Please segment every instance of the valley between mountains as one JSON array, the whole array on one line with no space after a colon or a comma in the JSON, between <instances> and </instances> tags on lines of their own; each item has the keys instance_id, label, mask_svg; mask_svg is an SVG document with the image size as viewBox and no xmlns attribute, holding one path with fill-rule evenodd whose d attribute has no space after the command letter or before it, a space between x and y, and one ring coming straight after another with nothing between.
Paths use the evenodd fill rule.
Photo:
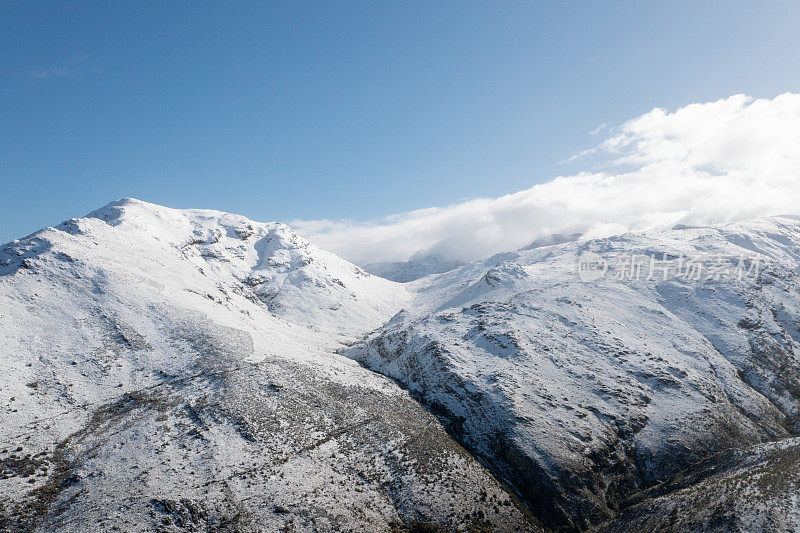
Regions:
<instances>
[{"instance_id":1,"label":"valley between mountains","mask_svg":"<svg viewBox=\"0 0 800 533\"><path fill-rule=\"evenodd\" d=\"M431 258L398 265L355 265L315 246L281 223L260 223L219 211L170 209L130 198L0 246L0 530L18 531L800 531L800 220L783 217L600 239L555 238L468 264ZM602 278L582 282L576 268L587 253L594 257L714 258L717 265L745 268L745 276Z\"/></svg>"}]
</instances>

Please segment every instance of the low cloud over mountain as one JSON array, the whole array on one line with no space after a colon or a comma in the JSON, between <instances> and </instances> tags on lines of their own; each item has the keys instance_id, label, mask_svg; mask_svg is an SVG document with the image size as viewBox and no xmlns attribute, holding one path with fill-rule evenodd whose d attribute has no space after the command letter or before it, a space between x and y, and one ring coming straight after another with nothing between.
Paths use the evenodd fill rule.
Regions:
<instances>
[{"instance_id":1,"label":"low cloud over mountain","mask_svg":"<svg viewBox=\"0 0 800 533\"><path fill-rule=\"evenodd\" d=\"M740 94L709 103L692 104L672 112L657 108L610 130L609 136L599 145L574 156L590 165L591 158L599 158L599 171L559 177L525 190L496 198L479 198L444 207L434 207L393 215L374 221L325 220L295 221L290 224L311 241L357 263L404 260L431 254L449 260L472 260L529 244L533 240L554 233L581 233L589 237L606 236L630 231L667 229L675 225L711 224L795 212L800 202L800 94L785 93L772 99L756 99Z\"/></svg>"}]
</instances>

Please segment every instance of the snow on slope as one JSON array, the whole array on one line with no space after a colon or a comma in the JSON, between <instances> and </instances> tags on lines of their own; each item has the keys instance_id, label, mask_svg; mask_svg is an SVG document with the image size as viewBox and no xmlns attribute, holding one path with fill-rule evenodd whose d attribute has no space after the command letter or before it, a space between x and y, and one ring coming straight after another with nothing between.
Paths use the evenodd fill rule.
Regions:
<instances>
[{"instance_id":1,"label":"snow on slope","mask_svg":"<svg viewBox=\"0 0 800 533\"><path fill-rule=\"evenodd\" d=\"M122 529L126 531L232 529L245 531L386 530L392 522L404 524L420 521L461 529L488 523L500 530L533 529L508 495L477 462L450 439L435 420L393 383L332 352L332 348L381 324L409 300L405 287L376 277L302 240L281 224L259 224L237 216L212 211L174 210L128 199L0 247L0 414L0 529L77 531Z\"/></svg>"},{"instance_id":2,"label":"snow on slope","mask_svg":"<svg viewBox=\"0 0 800 533\"><path fill-rule=\"evenodd\" d=\"M800 295L797 272L800 249L800 221L779 217L712 228L686 228L653 235L629 235L585 242L573 242L506 253L409 284L415 296L412 304L363 342L343 352L373 369L402 382L450 427L462 443L485 460L500 477L511 481L546 525L588 527L611 517L629 494L669 479L694 462L735 446L766 442L799 433L800 405ZM744 255L751 267L757 257L761 265L756 276L693 280L674 277L632 280L603 278L590 283L581 282L576 272L580 254L590 251L605 258L638 256L663 258L716 257L732 267Z\"/></svg>"}]
</instances>

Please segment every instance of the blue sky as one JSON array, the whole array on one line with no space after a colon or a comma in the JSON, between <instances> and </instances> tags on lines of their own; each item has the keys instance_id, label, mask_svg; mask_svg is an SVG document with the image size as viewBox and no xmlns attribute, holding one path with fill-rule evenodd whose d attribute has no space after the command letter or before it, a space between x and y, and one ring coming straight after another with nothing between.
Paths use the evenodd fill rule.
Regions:
<instances>
[{"instance_id":1,"label":"blue sky","mask_svg":"<svg viewBox=\"0 0 800 533\"><path fill-rule=\"evenodd\" d=\"M590 132L602 124L617 125L656 106L671 109L741 93L764 99L800 88L800 2L264 2L242 3L182 2L18 2L0 5L0 243L87 212L125 195L174 207L205 207L240 213L257 220L342 219L368 220L393 213L515 192L577 170L586 162L562 163L568 157L599 142Z\"/></svg>"}]
</instances>

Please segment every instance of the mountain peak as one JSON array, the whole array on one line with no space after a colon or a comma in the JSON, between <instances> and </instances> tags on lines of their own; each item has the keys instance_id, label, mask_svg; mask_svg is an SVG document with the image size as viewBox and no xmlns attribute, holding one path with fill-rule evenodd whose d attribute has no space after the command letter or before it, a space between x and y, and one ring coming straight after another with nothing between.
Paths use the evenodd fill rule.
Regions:
<instances>
[{"instance_id":1,"label":"mountain peak","mask_svg":"<svg viewBox=\"0 0 800 533\"><path fill-rule=\"evenodd\" d=\"M56 262L67 255L95 268L107 269L116 264L141 264L154 271L145 273L158 279L157 271L166 269L173 272L176 290L191 290L186 271L198 272L226 291L238 294L291 322L318 329L331 329L341 332L373 328L396 312L405 300L405 290L390 281L371 275L359 267L310 243L285 224L277 222L255 222L243 216L214 210L170 208L132 198L124 198L105 205L84 217L67 220L55 228L48 228L12 244L15 250L4 252L0 268L10 271L45 260L36 256L47 255Z\"/></svg>"}]
</instances>

